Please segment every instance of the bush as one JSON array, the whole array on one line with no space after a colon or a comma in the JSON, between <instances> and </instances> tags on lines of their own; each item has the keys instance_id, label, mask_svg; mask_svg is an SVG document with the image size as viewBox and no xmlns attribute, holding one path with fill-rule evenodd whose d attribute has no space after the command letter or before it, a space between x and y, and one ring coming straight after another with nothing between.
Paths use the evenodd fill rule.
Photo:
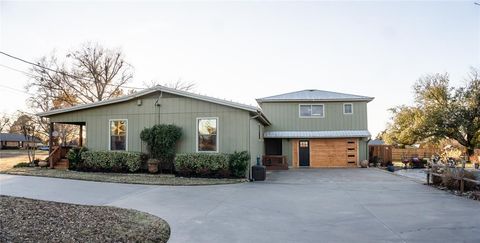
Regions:
<instances>
[{"instance_id":1,"label":"bush","mask_svg":"<svg viewBox=\"0 0 480 243\"><path fill-rule=\"evenodd\" d=\"M177 173L182 176L216 177L221 177L223 178L231 176L241 178L245 177L248 167L250 159L250 154L246 151L241 152L235 152L232 154L221 154L199 153L178 154L175 160L175 168Z\"/></svg>"},{"instance_id":2,"label":"bush","mask_svg":"<svg viewBox=\"0 0 480 243\"><path fill-rule=\"evenodd\" d=\"M212 177L229 177L229 170L228 155L224 154L195 153L189 153L187 154L179 154L175 159L175 168L178 174L182 176L189 176Z\"/></svg>"},{"instance_id":3,"label":"bush","mask_svg":"<svg viewBox=\"0 0 480 243\"><path fill-rule=\"evenodd\" d=\"M454 169L455 170L449 169L444 172L444 176L442 179L442 184L450 190L460 190L460 180L455 179L455 177L460 177L461 173L460 170ZM465 181L464 182L464 190L467 191L471 191L476 189L477 187L476 183ZM476 177L474 173L470 171L465 171L464 174L464 178L466 178L476 180Z\"/></svg>"},{"instance_id":4,"label":"bush","mask_svg":"<svg viewBox=\"0 0 480 243\"><path fill-rule=\"evenodd\" d=\"M76 147L69 150L66 156L69 161L69 169L72 170L81 170L83 166L83 161L81 156L83 152L85 152L89 150L85 147Z\"/></svg>"},{"instance_id":5,"label":"bush","mask_svg":"<svg viewBox=\"0 0 480 243\"><path fill-rule=\"evenodd\" d=\"M250 159L250 155L247 151L244 151L240 152L233 152L235 153L229 155L229 169L231 174L235 177L236 177L240 178L245 177L248 167Z\"/></svg>"},{"instance_id":6,"label":"bush","mask_svg":"<svg viewBox=\"0 0 480 243\"><path fill-rule=\"evenodd\" d=\"M82 153L81 157L83 160L83 170L92 171L115 172L137 172L142 166L143 161L142 158L142 154L137 152L108 151L87 151Z\"/></svg>"},{"instance_id":7,"label":"bush","mask_svg":"<svg viewBox=\"0 0 480 243\"><path fill-rule=\"evenodd\" d=\"M159 124L152 127L143 129L140 135L141 140L147 143L147 146L150 153L150 157L156 159L160 160L160 168L169 168L173 170L173 165L176 152L176 144L181 137L182 136L182 132L181 128L172 124L168 125L164 124Z\"/></svg>"},{"instance_id":8,"label":"bush","mask_svg":"<svg viewBox=\"0 0 480 243\"><path fill-rule=\"evenodd\" d=\"M27 167L31 167L31 164L27 162L22 162L20 163L19 163L13 166L13 168L18 168Z\"/></svg>"}]
</instances>

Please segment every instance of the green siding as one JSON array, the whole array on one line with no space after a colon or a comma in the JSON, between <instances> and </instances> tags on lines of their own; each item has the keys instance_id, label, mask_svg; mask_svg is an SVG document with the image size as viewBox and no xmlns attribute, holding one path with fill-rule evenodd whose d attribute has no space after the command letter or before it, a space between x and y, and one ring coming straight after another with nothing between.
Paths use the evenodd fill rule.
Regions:
<instances>
[{"instance_id":1,"label":"green siding","mask_svg":"<svg viewBox=\"0 0 480 243\"><path fill-rule=\"evenodd\" d=\"M285 157L286 156L289 166L292 166L292 144L290 139L282 139L282 153Z\"/></svg>"},{"instance_id":2,"label":"green siding","mask_svg":"<svg viewBox=\"0 0 480 243\"><path fill-rule=\"evenodd\" d=\"M359 139L359 157L359 162L363 160L368 160L367 143L369 142L365 139Z\"/></svg>"},{"instance_id":3,"label":"green siding","mask_svg":"<svg viewBox=\"0 0 480 243\"><path fill-rule=\"evenodd\" d=\"M314 131L318 130L322 131L349 130L367 130L367 102L313 102L315 103L304 102L300 103L296 102L285 102L283 103L262 103L261 108L273 125L266 128L271 131ZM325 118L299 118L299 104L324 104L325 108ZM354 111L353 114L343 114L343 103L352 103Z\"/></svg>"},{"instance_id":4,"label":"green siding","mask_svg":"<svg viewBox=\"0 0 480 243\"><path fill-rule=\"evenodd\" d=\"M142 129L158 124L174 124L182 127L183 135L179 144L178 151L180 153L196 151L196 117L218 117L219 152L228 153L246 150L250 151L249 146L249 129L251 125L249 112L235 108L189 98L164 93L161 99L160 106L155 106L155 102L159 95L159 93L139 98L142 104L137 106L137 100L133 100L104 106L50 116L50 121L55 122L86 122L86 130L87 136L85 145L89 148L95 150L107 150L109 147L109 119L128 119L128 151L135 151L146 152L145 146L142 145L139 135Z\"/></svg>"},{"instance_id":5,"label":"green siding","mask_svg":"<svg viewBox=\"0 0 480 243\"><path fill-rule=\"evenodd\" d=\"M258 157L261 159L263 154L264 154L264 148L263 133L264 127L257 120L251 119L250 120L250 141L249 148L251 159L251 165L255 165ZM260 133L260 139L259 136L259 131Z\"/></svg>"}]
</instances>

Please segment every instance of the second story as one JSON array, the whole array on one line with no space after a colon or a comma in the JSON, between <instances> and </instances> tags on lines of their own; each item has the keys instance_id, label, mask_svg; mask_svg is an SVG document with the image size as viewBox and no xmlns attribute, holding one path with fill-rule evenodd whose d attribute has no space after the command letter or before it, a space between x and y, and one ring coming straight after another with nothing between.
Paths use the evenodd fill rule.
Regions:
<instances>
[{"instance_id":1,"label":"second story","mask_svg":"<svg viewBox=\"0 0 480 243\"><path fill-rule=\"evenodd\" d=\"M265 114L273 124L265 129L272 131L330 131L353 130L368 130L367 113L367 103L374 99L371 97L311 89L288 93L267 97L256 99Z\"/></svg>"}]
</instances>

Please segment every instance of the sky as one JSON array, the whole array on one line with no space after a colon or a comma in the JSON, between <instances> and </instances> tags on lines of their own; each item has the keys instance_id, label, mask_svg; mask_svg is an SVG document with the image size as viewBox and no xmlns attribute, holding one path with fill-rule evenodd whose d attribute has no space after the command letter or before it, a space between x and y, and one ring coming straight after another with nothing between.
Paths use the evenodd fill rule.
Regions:
<instances>
[{"instance_id":1,"label":"sky","mask_svg":"<svg viewBox=\"0 0 480 243\"><path fill-rule=\"evenodd\" d=\"M472 1L428 2L377 1L331 2L255 2L130 2L126 1L90 2L69 1L43 2L20 2L0 0L0 50L33 62L54 51L60 55L87 42L96 42L108 48L121 48L127 60L135 69L134 79L128 86L143 87L146 82L172 83L179 79L196 84L195 92L248 104L256 105L255 98L308 89L318 89L376 97L368 106L369 131L374 135L383 130L391 115L387 109L404 104L413 104L412 85L421 77L428 74L449 72L454 87L463 85L471 67L480 67L480 6L474 5ZM23 93L28 77L19 71L28 71L28 65L0 55L0 112L14 112L18 110L29 110L24 100L30 95Z\"/></svg>"}]
</instances>

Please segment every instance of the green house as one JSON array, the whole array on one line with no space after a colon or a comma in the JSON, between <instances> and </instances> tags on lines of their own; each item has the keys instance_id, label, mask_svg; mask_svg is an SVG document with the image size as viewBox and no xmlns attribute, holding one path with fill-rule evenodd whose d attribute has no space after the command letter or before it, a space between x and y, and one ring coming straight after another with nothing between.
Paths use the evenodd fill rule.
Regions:
<instances>
[{"instance_id":1,"label":"green house","mask_svg":"<svg viewBox=\"0 0 480 243\"><path fill-rule=\"evenodd\" d=\"M250 154L252 165L257 163L257 159L261 159L266 165L284 167L309 166L313 167L338 166L356 166L360 160L367 159L366 144L370 136L367 127L367 103L374 98L316 90L307 90L258 99L259 107L251 106L225 100L160 86L156 86L133 94L114 99L45 112L38 115L49 119L52 131L55 123L79 125L82 131L86 130L86 138L80 137L80 144L92 150L120 150L146 152L146 146L140 139L139 134L145 128L158 124L174 124L182 128L183 135L177 149L179 153L195 152L204 153L228 153L247 150Z\"/></svg>"}]
</instances>

